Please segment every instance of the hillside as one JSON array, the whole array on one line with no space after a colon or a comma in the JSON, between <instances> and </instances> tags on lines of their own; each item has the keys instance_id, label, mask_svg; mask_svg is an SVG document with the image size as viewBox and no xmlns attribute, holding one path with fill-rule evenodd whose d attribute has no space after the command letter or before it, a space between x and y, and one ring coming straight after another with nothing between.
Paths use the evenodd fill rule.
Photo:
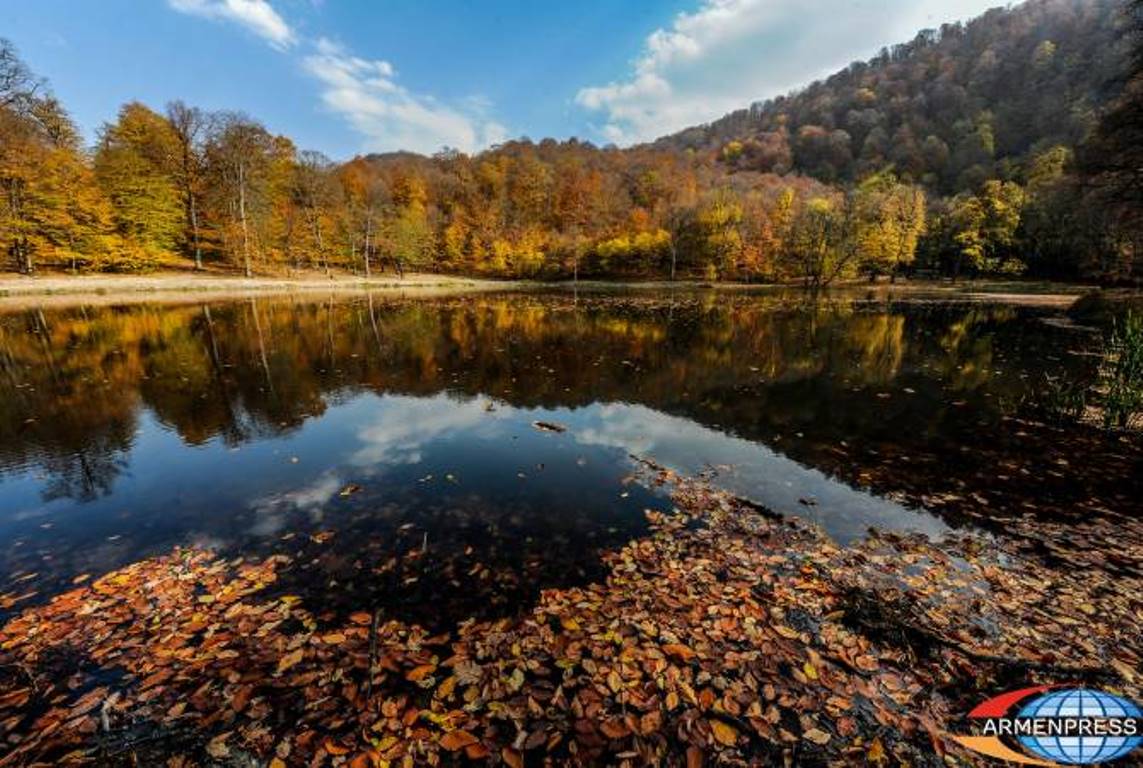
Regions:
<instances>
[{"instance_id":1,"label":"hillside","mask_svg":"<svg viewBox=\"0 0 1143 768\"><path fill-rule=\"evenodd\" d=\"M1137 141L1113 139L1138 135L1143 76L1131 86L1128 25L1135 23L1122 0L1033 0L1010 9L991 11L966 24L945 25L802 90L647 145L620 149L574 140L511 141L472 155L446 149L430 157L398 150L339 163L301 147L242 112L208 112L177 101L164 106L126 103L102 129L95 148L84 145L64 106L20 59L13 43L0 39L0 254L2 267L22 271L146 271L178 265L266 274L338 269L361 273L419 271L520 278L606 278L802 281L815 287L860 276L1021 274L1114 282L1138 281L1143 235L1137 204ZM1076 157L1095 154L1107 165L1084 172ZM1095 131L1106 114L1119 115L1114 123ZM1087 138L1102 135L1099 151Z\"/></svg>"},{"instance_id":2,"label":"hillside","mask_svg":"<svg viewBox=\"0 0 1143 768\"><path fill-rule=\"evenodd\" d=\"M985 179L1011 176L1014 167L1037 152L1055 145L1074 147L1095 127L1099 109L1115 97L1126 54L1119 3L1109 0L1032 0L1009 9L994 9L965 24L946 24L938 30L923 30L912 41L886 49L870 61L857 63L796 93L752 105L706 125L691 128L655 142L658 148L716 150L732 169L804 173L825 181L851 182L891 164L900 175L945 193L974 188Z\"/></svg>"}]
</instances>

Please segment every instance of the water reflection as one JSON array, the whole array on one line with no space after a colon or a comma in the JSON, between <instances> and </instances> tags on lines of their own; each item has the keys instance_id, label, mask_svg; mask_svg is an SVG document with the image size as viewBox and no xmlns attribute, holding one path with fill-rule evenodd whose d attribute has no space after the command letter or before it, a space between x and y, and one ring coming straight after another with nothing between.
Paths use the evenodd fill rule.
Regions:
<instances>
[{"instance_id":1,"label":"water reflection","mask_svg":"<svg viewBox=\"0 0 1143 768\"><path fill-rule=\"evenodd\" d=\"M1086 340L1037 320L1039 311L1000 306L905 303L710 293L671 297L603 296L587 300L536 294L417 300L345 297L320 301L263 298L217 304L64 309L0 314L0 538L0 584L34 572L45 590L175 544L196 542L240 551L297 547L290 535L332 530L352 543L312 556L325 581L387 584L372 572L425 537L439 544L434 567L421 567L406 597L465 596L462 586L491 562L514 574L518 588L502 585L480 596L489 605L504 607L544 585L595 576L598 552L641 531L643 507L665 505L664 498L627 482L632 452L692 472L714 467L720 482L778 511L811 517L844 542L873 525L941 533L946 523L921 509L926 494L956 495L1002 461L1016 461L1012 483L975 483L998 507L1018 499L1068 504L1068 494L1099 494L1098 480L1022 481L1018 472L1047 455L1034 444L979 439L1012 431L1000 425L1047 364L1083 374L1088 358L1058 354ZM531 427L535 419L564 423L567 434L543 434Z\"/></svg>"}]
</instances>

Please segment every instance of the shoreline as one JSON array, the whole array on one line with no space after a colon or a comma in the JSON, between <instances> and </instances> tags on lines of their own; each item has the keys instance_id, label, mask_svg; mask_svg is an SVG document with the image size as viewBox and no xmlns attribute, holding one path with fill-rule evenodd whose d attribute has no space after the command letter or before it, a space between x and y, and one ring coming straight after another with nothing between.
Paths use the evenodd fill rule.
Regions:
<instances>
[{"instance_id":1,"label":"shoreline","mask_svg":"<svg viewBox=\"0 0 1143 768\"><path fill-rule=\"evenodd\" d=\"M368 278L345 274L328 277L320 273L289 276L258 276L250 278L228 274L163 272L150 275L96 275L0 276L0 308L95 303L186 300L188 294L224 299L247 297L251 295L383 292L432 296L460 293L530 290L557 290L589 293L619 290L709 290L739 292L760 292L802 289L801 283L742 283L738 282L586 280L582 281L506 280L413 272L402 278L389 275ZM993 280L953 282L926 280L887 282L848 281L830 286L824 291L864 291L908 296L937 295L943 300L989 301L1065 308L1093 287L1079 284Z\"/></svg>"}]
</instances>

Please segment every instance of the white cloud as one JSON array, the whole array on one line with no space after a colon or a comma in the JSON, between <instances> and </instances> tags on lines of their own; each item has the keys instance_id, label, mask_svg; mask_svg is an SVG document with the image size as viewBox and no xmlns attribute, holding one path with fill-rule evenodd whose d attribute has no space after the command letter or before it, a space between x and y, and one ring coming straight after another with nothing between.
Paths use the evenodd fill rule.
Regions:
<instances>
[{"instance_id":1,"label":"white cloud","mask_svg":"<svg viewBox=\"0 0 1143 768\"><path fill-rule=\"evenodd\" d=\"M292 491L269 495L256 500L251 505L255 515L255 521L249 530L253 535L265 537L275 536L285 529L288 515L292 510L307 512L314 523L319 525L324 516L324 508L342 488L342 482L337 474L327 471L305 487Z\"/></svg>"},{"instance_id":2,"label":"white cloud","mask_svg":"<svg viewBox=\"0 0 1143 768\"><path fill-rule=\"evenodd\" d=\"M779 95L876 52L879 47L911 39L918 30L960 18L971 17L999 3L994 0L704 0L697 11L679 14L669 28L655 30L647 39L627 78L604 85L582 88L575 101L586 109L604 114L606 122L596 130L609 141L624 144L650 140L695 124L708 122L752 102Z\"/></svg>"},{"instance_id":3,"label":"white cloud","mask_svg":"<svg viewBox=\"0 0 1143 768\"><path fill-rule=\"evenodd\" d=\"M358 467L381 465L416 464L421 461L423 448L428 443L457 432L477 430L497 420L508 418L513 409L502 407L488 412L484 401L475 399L461 400L442 394L428 398L393 395L382 397L369 424L361 427L357 434L362 446L350 458L350 463Z\"/></svg>"},{"instance_id":4,"label":"white cloud","mask_svg":"<svg viewBox=\"0 0 1143 768\"><path fill-rule=\"evenodd\" d=\"M479 99L467 99L463 107L453 107L440 103L430 96L412 93L397 83L395 70L389 62L358 57L331 40L323 38L317 41L315 51L304 59L304 67L323 84L322 100L329 109L345 118L353 129L365 139L364 151L410 150L430 154L447 145L469 153L506 140L506 131L502 125L487 117L488 105Z\"/></svg>"},{"instance_id":5,"label":"white cloud","mask_svg":"<svg viewBox=\"0 0 1143 768\"><path fill-rule=\"evenodd\" d=\"M168 0L169 6L176 11L209 19L227 21L236 23L262 38L278 49L285 49L293 45L298 39L289 25L266 0Z\"/></svg>"}]
</instances>

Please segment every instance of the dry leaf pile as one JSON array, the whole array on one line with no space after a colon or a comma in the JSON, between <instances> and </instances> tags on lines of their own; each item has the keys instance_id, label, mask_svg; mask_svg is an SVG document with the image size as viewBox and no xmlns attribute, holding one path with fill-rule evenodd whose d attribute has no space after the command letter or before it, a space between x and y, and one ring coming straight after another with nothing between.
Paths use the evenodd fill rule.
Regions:
<instances>
[{"instance_id":1,"label":"dry leaf pile","mask_svg":"<svg viewBox=\"0 0 1143 768\"><path fill-rule=\"evenodd\" d=\"M315 607L271 588L288 558L227 561L205 551L183 550L130 565L25 611L0 629L0 766L80 764L207 765L448 765L472 762L505 765L661 765L974 764L943 735L963 727L963 714L978 701L1010 687L1042 681L1086 681L1139 699L1141 659L1139 542L1131 526L1100 571L1059 567L980 534L959 534L937 544L919 537L875 535L855 547L838 548L817 529L797 521L782 521L700 482L655 469L653 481L674 483L675 514L649 513L652 533L607 556L608 578L585 587L548 590L518 618L466 622L441 635L364 609L334 627L317 620Z\"/></svg>"}]
</instances>

